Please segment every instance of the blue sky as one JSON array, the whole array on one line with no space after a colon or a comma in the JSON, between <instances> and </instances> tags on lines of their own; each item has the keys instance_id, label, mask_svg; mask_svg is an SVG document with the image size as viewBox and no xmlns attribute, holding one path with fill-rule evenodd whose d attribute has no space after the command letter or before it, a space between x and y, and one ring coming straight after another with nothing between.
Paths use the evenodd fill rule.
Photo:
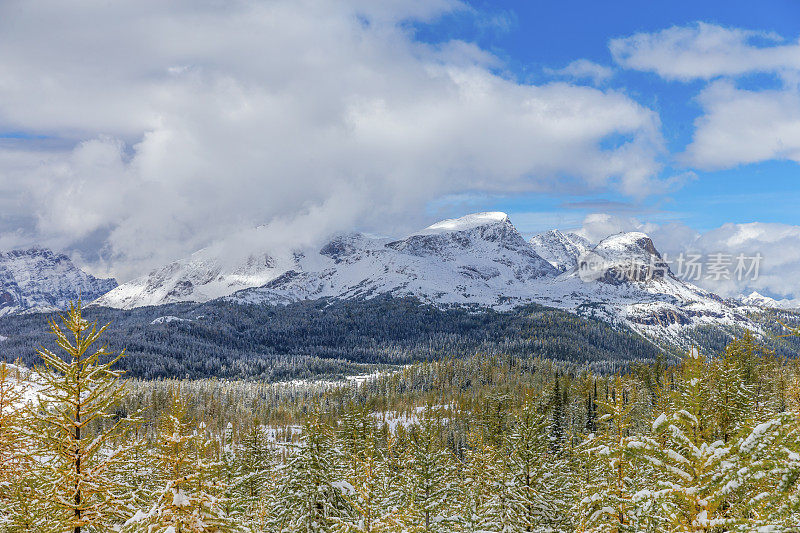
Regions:
<instances>
[{"instance_id":1,"label":"blue sky","mask_svg":"<svg viewBox=\"0 0 800 533\"><path fill-rule=\"evenodd\" d=\"M614 70L613 76L601 86L621 91L642 104L658 112L669 153L664 156L664 175L693 171L697 177L671 193L639 199L609 191L594 194L560 195L529 194L510 197L474 197L471 204L516 214L521 228L530 234L548 229L554 218L567 226L577 223L587 214L599 210L636 217L653 222L680 221L702 232L726 223L771 222L800 224L800 211L796 207L800 201L800 166L792 161L764 161L711 171L698 169L672 160L672 156L683 151L691 142L694 122L703 112L695 99L707 82L700 80L686 82L664 80L658 74L622 68L615 64L609 49L609 40L642 32L656 32L672 26L686 26L700 21L729 27L776 33L788 41L795 41L800 35L800 3L789 1L746 2L742 1L710 2L682 1L658 2L624 1L602 2L572 0L560 2L518 2L512 1L470 2L475 12L460 12L431 24L415 25L417 39L433 43L456 39L475 42L503 59L502 72L524 83L546 83L554 79L546 70L560 68L581 57ZM781 85L775 75L745 75L737 81L739 86L751 89L772 88Z\"/></svg>"}]
</instances>

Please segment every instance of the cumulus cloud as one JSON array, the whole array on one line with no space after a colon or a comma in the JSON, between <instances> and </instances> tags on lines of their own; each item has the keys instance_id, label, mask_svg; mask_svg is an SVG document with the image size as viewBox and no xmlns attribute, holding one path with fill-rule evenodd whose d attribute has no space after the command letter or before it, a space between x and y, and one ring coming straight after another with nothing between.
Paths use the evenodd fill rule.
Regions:
<instances>
[{"instance_id":1,"label":"cumulus cloud","mask_svg":"<svg viewBox=\"0 0 800 533\"><path fill-rule=\"evenodd\" d=\"M264 247L283 242L309 242L331 232L357 226L375 231L418 224L430 199L463 192L557 191L567 185L593 189L610 187L638 196L653 188L663 147L658 115L621 93L561 83L531 86L495 74L498 59L472 44L455 41L430 45L415 41L408 21L424 22L465 7L451 0L399 2L300 0L214 2L162 1L64 3L53 0L40 2L11 1L0 4L0 124L3 130L43 137L10 148L0 145L0 189L21 200L0 218L0 231L6 244L37 242L63 249L97 241L110 270L123 280L164 262L227 239ZM625 139L609 147L604 139Z\"/></svg>"},{"instance_id":2,"label":"cumulus cloud","mask_svg":"<svg viewBox=\"0 0 800 533\"><path fill-rule=\"evenodd\" d=\"M691 256L698 256L703 269L699 279L691 278L690 282L724 296L733 297L754 291L780 298L800 298L796 282L800 275L800 226L775 223L728 223L705 232L699 232L680 222L648 223L633 217L597 213L586 216L578 233L596 242L610 235L621 232L640 231L649 234L657 248L672 263L673 271L678 272L677 259L682 255L687 259ZM731 275L718 278L708 270L709 263L717 261L718 254L724 269ZM755 271L737 276L735 271L739 256L743 257L746 269L757 264L757 276Z\"/></svg>"},{"instance_id":3,"label":"cumulus cloud","mask_svg":"<svg viewBox=\"0 0 800 533\"><path fill-rule=\"evenodd\" d=\"M697 79L710 80L697 98L703 112L695 121L695 131L691 142L679 159L684 163L698 168L711 170L770 160L800 160L800 41L786 42L780 35L699 22L688 26L677 26L651 33L641 33L610 41L610 49L616 62L626 68L653 72L668 80L692 81ZM781 88L744 89L736 84L737 78L754 73L767 73L777 77Z\"/></svg>"},{"instance_id":4,"label":"cumulus cloud","mask_svg":"<svg viewBox=\"0 0 800 533\"><path fill-rule=\"evenodd\" d=\"M700 22L687 26L675 26L653 33L639 33L626 37L611 40L609 45L612 55L617 63L627 68L657 73L665 79L688 81L694 79L709 79L721 76L735 76L756 72L784 72L800 70L800 42L785 43L781 37L772 33L725 27L714 24Z\"/></svg>"},{"instance_id":5,"label":"cumulus cloud","mask_svg":"<svg viewBox=\"0 0 800 533\"><path fill-rule=\"evenodd\" d=\"M600 85L609 80L613 75L613 70L610 68L585 59L578 59L570 63L566 66L560 69L544 68L545 72L551 76L562 77L577 80L588 80L595 85Z\"/></svg>"},{"instance_id":6,"label":"cumulus cloud","mask_svg":"<svg viewBox=\"0 0 800 533\"><path fill-rule=\"evenodd\" d=\"M705 88L697 98L704 112L695 122L695 130L692 141L682 156L685 162L699 168L710 169L726 168L737 165L769 160L789 160L800 163L800 92L796 87L774 90L746 90L738 88L730 81L717 81Z\"/></svg>"},{"instance_id":7,"label":"cumulus cloud","mask_svg":"<svg viewBox=\"0 0 800 533\"><path fill-rule=\"evenodd\" d=\"M774 223L758 223L736 224L729 223L700 235L693 247L707 254L723 253L731 255L735 264L737 255L752 257L759 254L763 257L757 279L740 281L734 278L721 280L711 283L720 294L731 295L754 290L763 293L792 299L799 297L796 281L800 275L800 248L797 244L800 240L800 226Z\"/></svg>"}]
</instances>

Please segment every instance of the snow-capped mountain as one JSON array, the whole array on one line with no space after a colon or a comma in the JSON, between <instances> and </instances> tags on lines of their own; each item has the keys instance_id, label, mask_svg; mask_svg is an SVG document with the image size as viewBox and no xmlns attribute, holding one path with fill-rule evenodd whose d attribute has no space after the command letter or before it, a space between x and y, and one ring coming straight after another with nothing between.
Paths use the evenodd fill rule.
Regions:
<instances>
[{"instance_id":1,"label":"snow-capped mountain","mask_svg":"<svg viewBox=\"0 0 800 533\"><path fill-rule=\"evenodd\" d=\"M530 301L538 280L554 278L558 272L553 266L537 254L516 229L504 213L480 213L457 219L442 221L401 240L377 239L358 234L338 236L324 246L316 253L304 255L299 264L300 268L291 270L262 287L238 292L232 298L239 302L281 303L326 297L345 298L367 298L382 294L398 296L415 296L425 301L446 305L476 305L505 308Z\"/></svg>"},{"instance_id":2,"label":"snow-capped mountain","mask_svg":"<svg viewBox=\"0 0 800 533\"><path fill-rule=\"evenodd\" d=\"M746 296L742 295L737 299L743 304L749 306L763 308L785 309L786 310L800 308L800 301L793 299L783 299L779 300L761 294L755 291Z\"/></svg>"},{"instance_id":3,"label":"snow-capped mountain","mask_svg":"<svg viewBox=\"0 0 800 533\"><path fill-rule=\"evenodd\" d=\"M684 327L703 324L714 325L750 325L743 311L714 294L676 278L647 235L638 231L609 236L579 258L577 267L558 276L537 301L543 304L586 315L592 315L611 321L622 321L641 331L659 336L676 332Z\"/></svg>"},{"instance_id":4,"label":"snow-capped mountain","mask_svg":"<svg viewBox=\"0 0 800 533\"><path fill-rule=\"evenodd\" d=\"M565 272L578 266L578 259L592 247L591 243L586 239L574 233L563 233L556 229L534 236L530 241L531 245L536 252L553 266L560 272Z\"/></svg>"},{"instance_id":5,"label":"snow-capped mountain","mask_svg":"<svg viewBox=\"0 0 800 533\"><path fill-rule=\"evenodd\" d=\"M306 256L299 266L262 287L238 292L229 299L244 303L283 303L324 297L341 298L368 298L376 295L413 296L437 305L469 305L506 309L527 303L537 303L607 320L627 323L637 329L659 334L697 324L744 324L747 320L744 314L715 295L676 278L647 235L637 232L613 235L594 246L577 236L548 232L531 244L524 241L504 213L484 213L441 222L399 241L371 239L359 234L338 237L323 247L318 254Z\"/></svg>"},{"instance_id":6,"label":"snow-capped mountain","mask_svg":"<svg viewBox=\"0 0 800 533\"><path fill-rule=\"evenodd\" d=\"M149 306L188 301L193 302L203 302L231 294L240 289L261 286L296 265L291 259L274 257L265 252L249 255L239 262L226 261L227 258L217 256L212 249L204 249L185 259L173 262L146 275L121 285L96 300L93 305L125 309L143 306Z\"/></svg>"},{"instance_id":7,"label":"snow-capped mountain","mask_svg":"<svg viewBox=\"0 0 800 533\"><path fill-rule=\"evenodd\" d=\"M71 300L75 300L79 297L88 302L115 288L118 283L113 279L98 279L76 267L69 257L44 249L32 249L4 251L0 253L0 316L23 312L63 310Z\"/></svg>"},{"instance_id":8,"label":"snow-capped mountain","mask_svg":"<svg viewBox=\"0 0 800 533\"><path fill-rule=\"evenodd\" d=\"M526 241L504 213L480 213L441 222L401 239L377 238L358 233L337 235L319 248L297 250L283 257L263 253L251 256L248 262L225 268L221 259L206 250L123 285L97 300L96 304L124 308L184 301L203 301L226 296L232 302L258 304L283 304L309 299L368 299L378 295L409 296L440 306L470 306L506 309L529 303L537 303L611 321L623 322L643 331L669 331L700 324L747 324L743 309L675 277L647 235L637 232L615 234L594 245L577 235L551 231Z\"/></svg>"}]
</instances>

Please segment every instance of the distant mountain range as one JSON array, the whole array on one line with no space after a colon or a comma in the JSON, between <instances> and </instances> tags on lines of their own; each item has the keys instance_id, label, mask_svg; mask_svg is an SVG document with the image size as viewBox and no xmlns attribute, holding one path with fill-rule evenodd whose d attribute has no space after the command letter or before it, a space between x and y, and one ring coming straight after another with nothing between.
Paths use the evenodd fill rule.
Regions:
<instances>
[{"instance_id":1,"label":"distant mountain range","mask_svg":"<svg viewBox=\"0 0 800 533\"><path fill-rule=\"evenodd\" d=\"M640 232L620 233L594 244L576 234L551 230L526 241L504 213L490 212L442 221L401 239L378 238L358 233L336 235L318 249L299 249L281 253L258 249L238 263L206 249L118 287L114 280L99 280L75 267L68 258L42 249L0 253L0 314L60 308L80 293L85 301L97 298L92 305L123 309L187 302L204 302L221 298L233 304L277 305L315 299L363 300L382 295L401 298L412 297L442 308L459 307L505 310L532 303L562 309L579 315L627 325L649 336L675 336L688 327L702 325L751 326L747 313L762 307L790 307L790 301L778 302L755 293L739 300L725 299L675 277L648 236Z\"/></svg>"},{"instance_id":2,"label":"distant mountain range","mask_svg":"<svg viewBox=\"0 0 800 533\"><path fill-rule=\"evenodd\" d=\"M800 308L800 302L796 299L784 299L778 300L761 294L753 290L749 295L742 295L737 299L744 305L766 308L791 310Z\"/></svg>"},{"instance_id":3,"label":"distant mountain range","mask_svg":"<svg viewBox=\"0 0 800 533\"><path fill-rule=\"evenodd\" d=\"M0 251L0 316L27 312L63 310L71 300L82 299L88 303L118 286L114 279L98 279L75 266L68 256L45 249L33 248L24 250Z\"/></svg>"}]
</instances>

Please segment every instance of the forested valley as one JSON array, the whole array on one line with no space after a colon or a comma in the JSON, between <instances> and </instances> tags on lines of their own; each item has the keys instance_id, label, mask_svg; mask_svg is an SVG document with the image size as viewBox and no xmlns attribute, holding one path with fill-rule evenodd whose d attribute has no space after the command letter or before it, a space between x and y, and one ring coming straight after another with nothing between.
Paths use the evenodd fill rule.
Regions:
<instances>
[{"instance_id":1,"label":"forested valley","mask_svg":"<svg viewBox=\"0 0 800 533\"><path fill-rule=\"evenodd\" d=\"M120 368L129 357L104 347L112 332L87 321L78 307L51 323L53 348L42 348L36 370L4 363L0 371L0 531L263 532L319 532L708 531L796 531L800 524L800 364L779 355L751 334L744 334L715 354L691 348L675 362L657 355L652 362L627 364L623 372L597 373L587 364L499 353L451 357L384 370L357 380L267 383L262 380L200 379L126 380Z\"/></svg>"},{"instance_id":2,"label":"forested valley","mask_svg":"<svg viewBox=\"0 0 800 533\"><path fill-rule=\"evenodd\" d=\"M268 381L335 378L403 365L475 353L547 358L577 364L589 363L596 371L612 372L633 361L653 361L659 352L658 347L626 327L616 327L598 319L586 318L536 304L505 312L464 308L442 309L411 298L378 297L370 300L325 300L305 301L283 306L240 305L218 300L204 304L178 304L123 310L89 307L85 311L87 319L114 324L105 334L110 345L125 348L129 356L118 363L130 378L199 378L258 379ZM38 362L36 350L40 345L53 346L42 332L48 314L25 314L0 318L0 334L7 338L0 346L6 361L18 360L28 367Z\"/></svg>"}]
</instances>

